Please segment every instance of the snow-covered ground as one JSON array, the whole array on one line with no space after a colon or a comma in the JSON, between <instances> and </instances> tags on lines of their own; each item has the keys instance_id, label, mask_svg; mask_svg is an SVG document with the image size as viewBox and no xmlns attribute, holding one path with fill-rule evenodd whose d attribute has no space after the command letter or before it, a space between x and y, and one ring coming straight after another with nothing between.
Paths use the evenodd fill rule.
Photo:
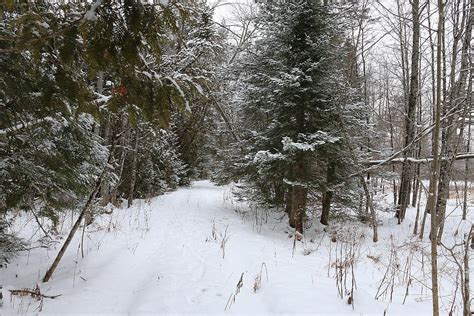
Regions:
<instances>
[{"instance_id":1,"label":"snow-covered ground","mask_svg":"<svg viewBox=\"0 0 474 316\"><path fill-rule=\"evenodd\" d=\"M207 181L199 181L186 188L146 201L136 201L134 207L114 210L112 214L104 214L87 229L84 238L85 257L80 256L81 232L76 236L50 282L44 284L39 281L56 254L62 242L50 249L38 248L23 253L9 264L7 269L0 269L0 284L4 285L4 303L0 315L38 313L40 303L27 297L10 296L9 289L32 288L38 283L44 295L62 295L54 299L44 299L41 314L178 314L189 313L212 314L241 314L252 315L282 313L308 313L322 315L385 315L431 315L429 248L429 240L420 241L411 234L414 210L409 210L407 220L401 225L397 225L392 213L381 213L380 241L374 245L370 228L358 223L336 224L326 232L316 224L307 231L304 241L295 241L288 232L285 219L281 219L281 213L259 211L233 199L230 186L218 187ZM454 265L441 257L442 314L447 315L453 298L456 276ZM446 227L446 243L460 241L470 223L461 221L455 210ZM29 229L36 226L30 219L20 218L15 225L30 237ZM355 279L353 305L348 304L352 284L352 274ZM339 295L336 273L342 278L342 299ZM457 290L456 299L459 305L461 293ZM450 210L455 209L455 201L450 201ZM455 315L463 312L458 305Z\"/></svg>"}]
</instances>

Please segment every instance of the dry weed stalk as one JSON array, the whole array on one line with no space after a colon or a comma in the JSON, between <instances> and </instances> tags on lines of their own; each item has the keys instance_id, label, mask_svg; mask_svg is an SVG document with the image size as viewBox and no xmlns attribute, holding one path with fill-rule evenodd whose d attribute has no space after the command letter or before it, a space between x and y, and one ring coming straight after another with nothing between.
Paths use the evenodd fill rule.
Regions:
<instances>
[{"instance_id":1,"label":"dry weed stalk","mask_svg":"<svg viewBox=\"0 0 474 316\"><path fill-rule=\"evenodd\" d=\"M399 266L397 252L393 240L393 236L390 236L391 242L390 254L388 262L386 265L386 269L383 277L377 289L375 297L378 300L380 297L389 295L390 299L390 302L392 302L393 296L393 292L395 284L395 279L396 273L399 269Z\"/></svg>"},{"instance_id":2,"label":"dry weed stalk","mask_svg":"<svg viewBox=\"0 0 474 316\"><path fill-rule=\"evenodd\" d=\"M210 237L206 237L205 243L206 242L208 242L212 240L215 241L217 240L217 230L215 224L215 222L213 222L211 233L211 236Z\"/></svg>"},{"instance_id":3,"label":"dry weed stalk","mask_svg":"<svg viewBox=\"0 0 474 316\"><path fill-rule=\"evenodd\" d=\"M461 243L456 243L450 247L446 246L442 241L440 244L448 254L451 262L455 263L457 269L456 276L456 284L454 296L451 306L451 312L453 311L457 293L459 287L461 288L461 292L463 309L463 316L467 316L471 314L470 279L470 269L469 264L470 258L469 254L470 242L474 242L474 225L472 225L469 233L465 234Z\"/></svg>"},{"instance_id":4,"label":"dry weed stalk","mask_svg":"<svg viewBox=\"0 0 474 316\"><path fill-rule=\"evenodd\" d=\"M404 293L403 304L405 303L412 287L416 284L421 285L421 289L425 288L429 289L426 279L424 263L425 262L424 257L425 255L424 250L419 243L419 241L411 242L406 242L399 246L395 246L393 236L391 236L390 254L386 264L383 260L379 260L378 263L385 267L385 273L378 286L375 299L388 298L392 303L395 286L404 286ZM414 269L414 260L421 264L421 265ZM423 279L421 279L417 276L421 271ZM421 261L417 258L417 254L421 254ZM406 249L408 249L407 253L400 251ZM399 258L401 254L403 258Z\"/></svg>"},{"instance_id":5,"label":"dry weed stalk","mask_svg":"<svg viewBox=\"0 0 474 316\"><path fill-rule=\"evenodd\" d=\"M268 281L268 271L265 262L263 262L259 273L255 278L253 289L255 294L261 287L262 281L263 268L265 268L266 277L267 283Z\"/></svg>"},{"instance_id":6,"label":"dry weed stalk","mask_svg":"<svg viewBox=\"0 0 474 316\"><path fill-rule=\"evenodd\" d=\"M355 265L358 259L360 252L360 248L361 240L366 237L362 234L357 234L354 230L345 235L341 234L337 235L335 251L335 261L331 263L331 267L335 269L335 277L338 296L343 300L345 295L348 296L347 303L354 308L354 292L357 288L357 284L355 274ZM350 277L350 288L348 288L348 280Z\"/></svg>"},{"instance_id":7,"label":"dry weed stalk","mask_svg":"<svg viewBox=\"0 0 474 316\"><path fill-rule=\"evenodd\" d=\"M227 236L228 229L228 225L225 227L224 234L222 234L220 233L221 238L220 247L222 251L222 257L224 260L225 256L225 251L226 243L228 242L229 238L229 236Z\"/></svg>"},{"instance_id":8,"label":"dry weed stalk","mask_svg":"<svg viewBox=\"0 0 474 316\"><path fill-rule=\"evenodd\" d=\"M292 237L291 235L290 238L293 237L294 237L293 244L292 252L292 256L293 258L296 250L297 241L303 241L304 243L304 235L295 230L295 232Z\"/></svg>"},{"instance_id":9,"label":"dry weed stalk","mask_svg":"<svg viewBox=\"0 0 474 316\"><path fill-rule=\"evenodd\" d=\"M244 273L242 273L240 278L236 286L236 288L235 292L231 294L226 304L225 309L225 310L230 309L231 306L235 303L236 297L240 292L240 291L243 286L243 279Z\"/></svg>"},{"instance_id":10,"label":"dry weed stalk","mask_svg":"<svg viewBox=\"0 0 474 316\"><path fill-rule=\"evenodd\" d=\"M378 256L371 255L367 255L367 258L371 259L375 264L379 263L380 261L380 255Z\"/></svg>"},{"instance_id":11,"label":"dry weed stalk","mask_svg":"<svg viewBox=\"0 0 474 316\"><path fill-rule=\"evenodd\" d=\"M224 260L225 256L225 251L226 245L230 237L229 235L228 237L228 229L229 225L228 224L225 228L224 233L219 232L216 227L215 222L213 222L213 224L211 232L211 236L206 237L205 242L207 242L214 241L219 243L220 249L222 252L222 257Z\"/></svg>"}]
</instances>

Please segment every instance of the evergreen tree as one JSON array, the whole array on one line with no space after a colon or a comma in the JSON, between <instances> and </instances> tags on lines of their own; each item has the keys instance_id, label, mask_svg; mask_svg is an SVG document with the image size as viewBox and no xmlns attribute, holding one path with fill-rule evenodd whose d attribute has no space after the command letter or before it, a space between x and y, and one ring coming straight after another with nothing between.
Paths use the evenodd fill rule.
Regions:
<instances>
[{"instance_id":1,"label":"evergreen tree","mask_svg":"<svg viewBox=\"0 0 474 316\"><path fill-rule=\"evenodd\" d=\"M124 1L105 0L92 3L68 2L64 4L44 1L24 3L11 3L2 9L2 22L0 26L0 111L0 210L2 219L14 209L30 210L39 216L47 216L56 226L61 210L68 208L81 208L100 174L100 192L102 203L115 202L121 197L129 198L150 196L189 182L189 170L181 158L186 156L179 144L184 137L178 135L180 125L194 115L195 104L203 104L214 87L212 69L208 61L218 48L212 24L212 12L202 1L148 3L130 0ZM203 133L198 125L192 127L191 133ZM113 147L112 159L106 163ZM93 217L89 216L85 222L90 223ZM1 235L6 235L3 224Z\"/></svg>"},{"instance_id":2,"label":"evergreen tree","mask_svg":"<svg viewBox=\"0 0 474 316\"><path fill-rule=\"evenodd\" d=\"M2 143L0 157L2 163L0 187L0 210L5 211L12 208L27 209L40 206L41 214L51 218L53 224L57 223L57 215L52 209L60 209L72 205L85 194L105 161L106 150L100 143L100 139L91 131L95 118L79 109L92 106L92 96L87 85L87 78L80 60L73 58L64 58L68 40L66 34L74 30L69 20L63 20L63 16L46 5L40 5L23 8L7 13L1 28L2 38L0 45L6 52L0 56L0 66L2 73L0 80L0 106L2 114L0 121L0 139ZM53 34L63 34L53 38Z\"/></svg>"},{"instance_id":3,"label":"evergreen tree","mask_svg":"<svg viewBox=\"0 0 474 316\"><path fill-rule=\"evenodd\" d=\"M336 12L313 1L307 0L286 3L280 2L262 5L260 16L261 38L255 42L253 53L246 55L239 70L241 75L241 90L235 103L239 110L242 140L234 145L233 162L227 169L229 179L245 180L263 201L276 205L284 205L288 213L290 225L302 234L309 190L321 191L326 208L330 205L334 189L345 182L355 163L350 150L358 138L349 136L361 131L364 106L358 100L357 90L351 87L344 61L350 51L346 50L344 33ZM327 224L327 218L322 218L322 222Z\"/></svg>"}]
</instances>

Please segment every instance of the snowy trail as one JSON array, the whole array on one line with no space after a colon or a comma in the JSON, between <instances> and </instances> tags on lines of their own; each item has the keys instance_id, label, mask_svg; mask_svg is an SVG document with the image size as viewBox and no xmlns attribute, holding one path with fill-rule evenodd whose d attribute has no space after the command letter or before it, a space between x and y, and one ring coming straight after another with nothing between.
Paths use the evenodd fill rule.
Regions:
<instances>
[{"instance_id":1,"label":"snowy trail","mask_svg":"<svg viewBox=\"0 0 474 316\"><path fill-rule=\"evenodd\" d=\"M358 287L355 298L355 310L343 300L338 298L334 278L328 275L329 238L322 233L314 236L313 253L303 256L303 245L298 244L293 256L293 242L284 231L285 224L276 219L279 214L270 214L269 223L257 228L254 219L244 217L234 210L240 206L231 200L229 187L217 187L206 181L199 181L189 187L152 199L150 203L139 201L131 209L119 209L101 219L102 230L91 228L86 237L87 252L83 260L79 253L80 235L75 239L51 281L40 285L44 292L63 295L55 300L45 300L42 312L63 315L72 312L82 314L100 313L104 314L170 314L174 313L235 314L303 313L339 315L382 315L389 303L374 299L375 285L380 279L380 272L364 269L358 272ZM46 258L44 249L32 251L29 258L23 254L6 269L0 271L2 282L8 288L30 287L41 277L58 249L52 249ZM388 315L429 315L430 302L416 303L410 300L404 305L396 301L390 305ZM34 311L38 303L18 298L9 302L7 298L0 314L5 315ZM223 311L230 295L235 292L237 283L243 272L243 286L229 310ZM262 269L262 263L268 272L268 281L264 271L261 287L255 294L253 289L255 278ZM222 258L221 240L227 226L228 241Z\"/></svg>"}]
</instances>

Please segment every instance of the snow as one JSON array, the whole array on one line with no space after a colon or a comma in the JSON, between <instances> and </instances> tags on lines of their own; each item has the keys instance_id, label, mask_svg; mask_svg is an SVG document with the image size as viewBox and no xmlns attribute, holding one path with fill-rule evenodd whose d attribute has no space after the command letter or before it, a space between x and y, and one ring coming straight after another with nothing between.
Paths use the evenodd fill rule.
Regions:
<instances>
[{"instance_id":1,"label":"snow","mask_svg":"<svg viewBox=\"0 0 474 316\"><path fill-rule=\"evenodd\" d=\"M96 0L95 2L91 4L90 8L84 15L84 19L90 21L97 21L97 17L96 12L97 8L102 4L102 0Z\"/></svg>"},{"instance_id":2,"label":"snow","mask_svg":"<svg viewBox=\"0 0 474 316\"><path fill-rule=\"evenodd\" d=\"M95 99L95 102L99 104L106 104L112 97L113 96L108 96L95 92L95 94L97 97L97 99Z\"/></svg>"},{"instance_id":3,"label":"snow","mask_svg":"<svg viewBox=\"0 0 474 316\"><path fill-rule=\"evenodd\" d=\"M114 209L112 214L102 214L87 230L84 238L85 258L80 255L80 233L76 236L50 282L43 285L40 280L62 244L62 240L51 249L37 248L21 254L5 269L0 269L0 278L5 299L0 314L35 313L39 303L26 297L10 297L8 290L39 285L44 294L61 296L55 299L44 299L42 310L44 314L65 315L69 313L82 314L181 314L185 313L258 315L281 313L309 313L323 315L384 315L431 315L430 292L414 281L404 305L405 287L397 285L403 280L403 273L395 274L393 302L386 295L375 301L375 295L389 263L390 254L393 249L400 262L399 271L404 268L406 259L414 260L413 275L419 272L418 260L429 247L429 240L420 241L409 234L411 219L399 226L391 213L380 217L383 224L380 228L381 241L377 244L371 243L370 228L358 223L335 224L326 232L317 224L308 229L303 242L295 241L280 213L257 209L234 199L231 186L218 187L208 181L197 181L190 186L147 201L138 199L131 208ZM351 243L331 243L331 238L336 233L341 240L357 241L355 272L357 286L354 299L354 310L347 302L347 295L342 300L338 297L335 279L336 248L340 252ZM29 238L34 222L22 215L13 227ZM231 306L224 310L243 273L243 285ZM260 288L254 293L255 279L260 275L261 279ZM456 227L457 220L446 224L447 232ZM449 282L442 282L442 290L451 290ZM378 202L382 204L387 196L380 196ZM421 281L429 283L429 274ZM429 271L429 264L425 264L425 271Z\"/></svg>"},{"instance_id":4,"label":"snow","mask_svg":"<svg viewBox=\"0 0 474 316\"><path fill-rule=\"evenodd\" d=\"M282 142L284 151L315 151L317 147L323 145L327 143L334 143L340 140L340 137L331 136L331 135L327 133L322 131L317 132L312 134L305 135L307 134L298 134L298 141L294 142L290 137L283 137Z\"/></svg>"},{"instance_id":5,"label":"snow","mask_svg":"<svg viewBox=\"0 0 474 316\"><path fill-rule=\"evenodd\" d=\"M169 76L165 76L166 80L167 79L173 84L183 100L184 100L185 104L185 109L187 112L191 112L191 110L188 99L178 83L173 78Z\"/></svg>"},{"instance_id":6,"label":"snow","mask_svg":"<svg viewBox=\"0 0 474 316\"><path fill-rule=\"evenodd\" d=\"M20 130L20 129L28 127L34 125L44 122L51 122L55 123L54 119L52 117L48 116L43 118L34 120L29 122L24 123L24 122L16 124L14 126L3 129L0 129L0 135L3 135Z\"/></svg>"},{"instance_id":7,"label":"snow","mask_svg":"<svg viewBox=\"0 0 474 316\"><path fill-rule=\"evenodd\" d=\"M266 151L258 151L255 155L253 161L253 163L257 163L262 162L264 163L270 161L277 160L281 160L285 159L285 156L279 153L274 154L270 152L265 150Z\"/></svg>"}]
</instances>

